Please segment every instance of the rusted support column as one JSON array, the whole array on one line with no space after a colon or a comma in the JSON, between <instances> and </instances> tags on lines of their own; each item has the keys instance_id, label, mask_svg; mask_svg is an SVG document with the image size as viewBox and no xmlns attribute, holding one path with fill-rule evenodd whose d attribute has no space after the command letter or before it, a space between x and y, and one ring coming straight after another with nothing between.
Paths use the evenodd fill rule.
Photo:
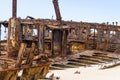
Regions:
<instances>
[{"instance_id":1,"label":"rusted support column","mask_svg":"<svg viewBox=\"0 0 120 80\"><path fill-rule=\"evenodd\" d=\"M119 39L120 39L120 31L117 30L116 33L116 38Z\"/></svg>"},{"instance_id":2,"label":"rusted support column","mask_svg":"<svg viewBox=\"0 0 120 80\"><path fill-rule=\"evenodd\" d=\"M13 0L12 3L12 18L16 18L17 16L17 0Z\"/></svg>"},{"instance_id":3,"label":"rusted support column","mask_svg":"<svg viewBox=\"0 0 120 80\"><path fill-rule=\"evenodd\" d=\"M13 18L15 19L10 19L9 22L8 30L8 34L7 45L8 43L7 48L8 55L9 57L13 57L17 56L20 46L20 45L22 38L21 40L22 36L21 31L21 27L20 23L21 25L20 19L17 19Z\"/></svg>"},{"instance_id":4,"label":"rusted support column","mask_svg":"<svg viewBox=\"0 0 120 80\"><path fill-rule=\"evenodd\" d=\"M100 48L100 44L99 46L100 42L100 34L99 36L100 32L98 27L97 30L97 50L101 49Z\"/></svg>"},{"instance_id":5,"label":"rusted support column","mask_svg":"<svg viewBox=\"0 0 120 80\"><path fill-rule=\"evenodd\" d=\"M75 26L78 27L76 31L77 37L78 40L82 40L83 34L82 36L82 31L83 31L81 27Z\"/></svg>"},{"instance_id":6,"label":"rusted support column","mask_svg":"<svg viewBox=\"0 0 120 80\"><path fill-rule=\"evenodd\" d=\"M115 37L118 39L119 35L119 32L117 30L115 31L116 33Z\"/></svg>"},{"instance_id":7,"label":"rusted support column","mask_svg":"<svg viewBox=\"0 0 120 80\"><path fill-rule=\"evenodd\" d=\"M38 33L40 34L38 35L39 41L39 51L40 53L44 53L44 25L40 25L39 28Z\"/></svg>"},{"instance_id":8,"label":"rusted support column","mask_svg":"<svg viewBox=\"0 0 120 80\"><path fill-rule=\"evenodd\" d=\"M98 31L97 42L97 50L100 50L100 42L101 44L100 32L99 28L96 30Z\"/></svg>"},{"instance_id":9,"label":"rusted support column","mask_svg":"<svg viewBox=\"0 0 120 80\"><path fill-rule=\"evenodd\" d=\"M98 30L98 47L99 45L98 49L100 50L104 50L105 44L104 31L101 26Z\"/></svg>"},{"instance_id":10,"label":"rusted support column","mask_svg":"<svg viewBox=\"0 0 120 80\"><path fill-rule=\"evenodd\" d=\"M94 30L93 41L93 49L96 49L96 38L95 40L96 36L96 31L95 33L96 28L94 26Z\"/></svg>"},{"instance_id":11,"label":"rusted support column","mask_svg":"<svg viewBox=\"0 0 120 80\"><path fill-rule=\"evenodd\" d=\"M110 31L111 30L107 29L106 34L106 39L107 43L106 46L106 50L110 49L109 48L109 43L110 35Z\"/></svg>"},{"instance_id":12,"label":"rusted support column","mask_svg":"<svg viewBox=\"0 0 120 80\"><path fill-rule=\"evenodd\" d=\"M52 31L53 33L52 37L53 35L53 54L52 52L53 56L59 55L63 52L61 52L62 48L62 32L59 30L54 30Z\"/></svg>"},{"instance_id":13,"label":"rusted support column","mask_svg":"<svg viewBox=\"0 0 120 80\"><path fill-rule=\"evenodd\" d=\"M120 39L119 36L120 33L119 28L120 27L116 26L116 31L115 29L116 33L116 38L119 39ZM117 25L117 22L116 23Z\"/></svg>"},{"instance_id":14,"label":"rusted support column","mask_svg":"<svg viewBox=\"0 0 120 80\"><path fill-rule=\"evenodd\" d=\"M89 43L90 31L90 26L87 26L86 29L86 35L85 48L88 49L89 49L90 45L89 47Z\"/></svg>"},{"instance_id":15,"label":"rusted support column","mask_svg":"<svg viewBox=\"0 0 120 80\"><path fill-rule=\"evenodd\" d=\"M67 32L68 31L64 30L62 32L62 52L61 56L64 57L65 56L67 52L66 53L67 45Z\"/></svg>"}]
</instances>

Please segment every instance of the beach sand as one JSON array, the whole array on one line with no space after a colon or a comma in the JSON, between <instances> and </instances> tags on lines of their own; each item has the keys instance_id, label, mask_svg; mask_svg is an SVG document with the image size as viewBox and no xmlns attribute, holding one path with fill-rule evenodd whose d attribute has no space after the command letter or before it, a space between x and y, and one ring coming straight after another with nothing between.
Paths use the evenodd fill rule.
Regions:
<instances>
[{"instance_id":1,"label":"beach sand","mask_svg":"<svg viewBox=\"0 0 120 80\"><path fill-rule=\"evenodd\" d=\"M70 68L63 70L50 70L48 74L47 75L48 78L51 74L54 74L55 77L60 77L60 79L58 80L120 80L120 66L119 66L112 68L101 70L99 65L93 65L95 66L88 67L84 67L74 68ZM76 72L80 72L81 73L76 73Z\"/></svg>"}]
</instances>

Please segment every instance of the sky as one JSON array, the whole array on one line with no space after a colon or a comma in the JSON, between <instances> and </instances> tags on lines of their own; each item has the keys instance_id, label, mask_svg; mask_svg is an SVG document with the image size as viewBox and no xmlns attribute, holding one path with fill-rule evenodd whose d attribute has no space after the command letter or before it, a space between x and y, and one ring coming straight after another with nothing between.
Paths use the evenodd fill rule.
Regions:
<instances>
[{"instance_id":1,"label":"sky","mask_svg":"<svg viewBox=\"0 0 120 80\"><path fill-rule=\"evenodd\" d=\"M59 5L61 13L62 19L65 20L71 20L76 21L91 22L98 23L109 22L111 25L113 21L114 22L118 22L119 25L120 23L120 0L59 0ZM52 2L52 0L18 0L17 12L17 16L22 18L23 19L27 17L25 16L31 16L35 18L46 18L51 19L53 15L54 20L55 19L56 19L54 8ZM0 21L9 20L12 14L12 0L0 0Z\"/></svg>"},{"instance_id":2,"label":"sky","mask_svg":"<svg viewBox=\"0 0 120 80\"><path fill-rule=\"evenodd\" d=\"M79 21L92 22L96 22L100 23L105 22L111 22L109 23L116 22L120 22L120 10L119 12L120 4L120 0L68 0L59 0L59 5L63 21L64 20L68 20ZM25 18L29 15L30 16L32 16L36 18L47 18L51 19L53 15L55 20L55 15L54 8L52 2L52 0L18 0L18 17ZM1 0L0 5L0 20L7 20L11 17L12 7L12 0Z\"/></svg>"}]
</instances>

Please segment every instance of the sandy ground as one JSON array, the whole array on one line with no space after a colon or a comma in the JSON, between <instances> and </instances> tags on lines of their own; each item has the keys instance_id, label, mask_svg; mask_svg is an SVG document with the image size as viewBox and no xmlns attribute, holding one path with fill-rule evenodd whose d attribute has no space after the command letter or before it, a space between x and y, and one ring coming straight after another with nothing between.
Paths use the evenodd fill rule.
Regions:
<instances>
[{"instance_id":1,"label":"sandy ground","mask_svg":"<svg viewBox=\"0 0 120 80\"><path fill-rule=\"evenodd\" d=\"M100 68L100 66L98 65L97 65L90 67L86 67L72 68L67 69L63 70L51 70L47 75L48 78L51 74L55 73L54 74L54 76L56 76L61 78L58 80L120 80L120 66L119 66L112 68L102 70L98 68ZM81 73L79 74L80 73L75 73L77 71Z\"/></svg>"},{"instance_id":2,"label":"sandy ground","mask_svg":"<svg viewBox=\"0 0 120 80\"><path fill-rule=\"evenodd\" d=\"M48 78L51 74L54 74L55 77L60 77L60 79L54 79L57 80L120 80L120 66L115 67L107 69L102 70L100 69L101 65L93 65L90 67L84 67L74 68L70 68L63 70L50 70L48 74L47 75ZM75 57L75 58L81 54L92 55L92 53L97 52L99 51L91 51L87 50L85 51L84 51L78 54L74 54L74 56L70 56L71 59ZM119 58L120 58L120 55L111 53L108 53L108 56ZM74 73L76 72L77 72L77 71L81 73L80 74L78 73Z\"/></svg>"}]
</instances>

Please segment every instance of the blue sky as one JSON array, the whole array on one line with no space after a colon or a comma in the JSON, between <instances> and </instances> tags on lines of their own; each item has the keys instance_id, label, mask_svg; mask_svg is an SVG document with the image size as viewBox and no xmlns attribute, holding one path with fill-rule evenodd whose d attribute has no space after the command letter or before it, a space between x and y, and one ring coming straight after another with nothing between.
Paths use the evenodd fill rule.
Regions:
<instances>
[{"instance_id":1,"label":"blue sky","mask_svg":"<svg viewBox=\"0 0 120 80\"><path fill-rule=\"evenodd\" d=\"M107 21L111 23L114 22L120 22L120 10L119 12L120 4L120 0L59 0L59 4L61 12L62 18L65 20L83 21L90 22L98 22L102 23L103 22L107 22ZM51 18L53 14L54 18L55 18L54 10L52 2L52 0L18 0L18 17L20 17L24 18L29 15L34 17L37 18ZM11 16L11 6L12 0L2 0L0 3L0 20L8 20Z\"/></svg>"},{"instance_id":2,"label":"blue sky","mask_svg":"<svg viewBox=\"0 0 120 80\"><path fill-rule=\"evenodd\" d=\"M120 25L120 0L59 0L59 4L62 17L63 20L70 20L77 21L92 22L96 22L100 23L107 22L111 23L114 22L118 22ZM36 18L47 18L51 19L53 15L55 20L55 14L52 2L52 0L18 0L18 17L24 18L29 15L30 16L32 16ZM8 20L11 16L12 4L12 0L1 0L0 5L0 20Z\"/></svg>"}]
</instances>

